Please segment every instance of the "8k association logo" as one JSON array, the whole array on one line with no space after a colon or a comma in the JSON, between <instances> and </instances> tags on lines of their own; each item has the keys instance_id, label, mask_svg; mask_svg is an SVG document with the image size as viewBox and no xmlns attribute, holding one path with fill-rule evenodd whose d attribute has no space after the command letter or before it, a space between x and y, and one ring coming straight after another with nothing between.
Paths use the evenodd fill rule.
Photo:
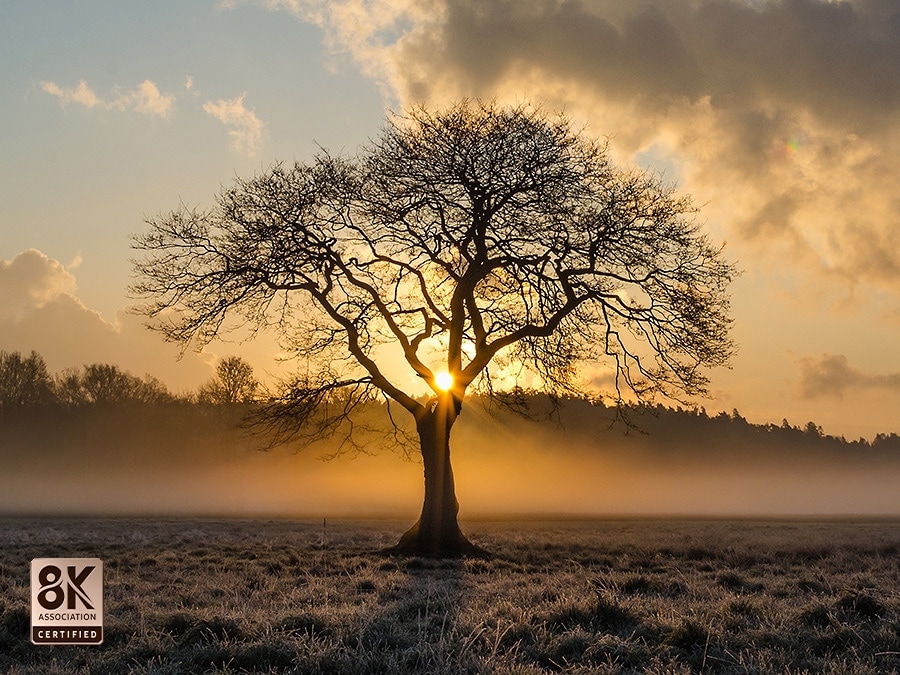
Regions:
<instances>
[{"instance_id":1,"label":"8k association logo","mask_svg":"<svg viewBox=\"0 0 900 675\"><path fill-rule=\"evenodd\" d=\"M99 644L103 641L103 562L94 558L45 558L32 560L31 573L32 617L31 641L35 644L78 644L82 645Z\"/></svg>"}]
</instances>

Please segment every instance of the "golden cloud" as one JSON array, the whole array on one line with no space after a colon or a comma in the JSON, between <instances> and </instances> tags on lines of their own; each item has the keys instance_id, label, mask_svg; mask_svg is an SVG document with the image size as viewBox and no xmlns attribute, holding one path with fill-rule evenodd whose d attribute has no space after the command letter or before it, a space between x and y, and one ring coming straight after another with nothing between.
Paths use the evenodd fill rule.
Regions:
<instances>
[{"instance_id":1,"label":"golden cloud","mask_svg":"<svg viewBox=\"0 0 900 675\"><path fill-rule=\"evenodd\" d=\"M891 0L783 0L779 2L664 0L637 3L542 0L407 0L401 3L384 0L268 0L266 7L285 10L322 27L333 52L350 55L364 73L380 81L389 99L402 106L415 102L440 103L466 96L515 101L526 99L564 110L595 133L611 135L611 148L620 160L629 161L665 150L680 172L674 178L704 206L704 216L727 237L776 262L787 251L796 263L847 284L874 284L900 297L900 199L896 196L900 170L900 7Z\"/></svg>"}]
</instances>

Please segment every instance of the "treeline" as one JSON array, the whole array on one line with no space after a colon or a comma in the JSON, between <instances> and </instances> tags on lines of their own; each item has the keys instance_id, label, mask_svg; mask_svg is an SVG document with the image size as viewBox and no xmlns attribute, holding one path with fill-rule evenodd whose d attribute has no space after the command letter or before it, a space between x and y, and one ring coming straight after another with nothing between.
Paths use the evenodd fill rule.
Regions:
<instances>
[{"instance_id":1,"label":"treeline","mask_svg":"<svg viewBox=\"0 0 900 675\"><path fill-rule=\"evenodd\" d=\"M790 423L785 417L779 426L773 423L763 424L751 424L735 408L731 414L722 411L713 417L707 417L714 425L757 436L777 438L785 442L806 443L839 447L867 446L874 448L889 449L893 452L900 452L900 436L896 433L878 433L871 442L863 438L848 440L844 435L838 436L826 434L821 426L810 420L802 426ZM693 412L700 417L706 417L705 409Z\"/></svg>"},{"instance_id":2,"label":"treeline","mask_svg":"<svg viewBox=\"0 0 900 675\"><path fill-rule=\"evenodd\" d=\"M536 418L557 417L562 433L590 439L609 438L604 433L611 430L631 435L638 446L643 438L649 445L668 452L694 454L705 451L720 454L750 455L760 448L842 452L868 450L900 458L900 436L896 433L879 433L871 441L824 434L822 427L811 421L799 426L783 420L781 424L755 424L748 421L736 410L710 415L702 408L689 410L658 405L617 409L584 399L559 400L556 408L546 397L529 392L521 392L518 407L535 412L557 409L558 415L536 414ZM214 377L194 391L176 394L169 391L163 383L151 375L138 377L109 364L92 364L51 375L43 358L35 352L28 355L0 351L0 418L15 412L57 406L69 408L96 407L106 408L134 404L176 403L221 406L271 401L254 374L252 367L239 357L228 357L218 362ZM358 413L367 417L363 428L378 428L383 411L375 410L384 403L373 401ZM511 412L494 418L511 428L523 420ZM478 397L469 397L467 406L478 406ZM482 401L489 409L490 401Z\"/></svg>"},{"instance_id":3,"label":"treeline","mask_svg":"<svg viewBox=\"0 0 900 675\"><path fill-rule=\"evenodd\" d=\"M139 377L110 364L90 364L51 374L42 356L33 350L27 357L19 352L0 351L0 415L47 406L68 406L146 404L181 402L219 405L254 402L262 389L251 366L239 357L227 357L218 363L215 376L195 391L176 394L169 391L165 384L151 375Z\"/></svg>"},{"instance_id":4,"label":"treeline","mask_svg":"<svg viewBox=\"0 0 900 675\"><path fill-rule=\"evenodd\" d=\"M821 426L812 421L799 425L783 419L781 423L758 424L750 422L736 409L711 415L702 407L691 409L669 407L661 404L635 406L616 411L595 402L572 400L562 403L560 421L566 430L586 436L594 436L611 427L619 426L639 438L646 438L651 445L661 449L669 448L673 452L695 453L705 449L716 454L751 454L758 448L801 450L852 454L856 451L873 450L877 453L900 458L900 437L896 432L878 434L870 441L862 437L855 439L826 434ZM620 420L619 424L613 424L613 420Z\"/></svg>"}]
</instances>

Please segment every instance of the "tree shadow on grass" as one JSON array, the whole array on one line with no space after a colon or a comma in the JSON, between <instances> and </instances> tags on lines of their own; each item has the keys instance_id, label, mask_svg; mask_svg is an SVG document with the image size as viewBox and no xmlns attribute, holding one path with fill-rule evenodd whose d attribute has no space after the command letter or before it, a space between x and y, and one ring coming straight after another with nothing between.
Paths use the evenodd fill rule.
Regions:
<instances>
[{"instance_id":1,"label":"tree shadow on grass","mask_svg":"<svg viewBox=\"0 0 900 675\"><path fill-rule=\"evenodd\" d=\"M358 589L378 594L375 612L361 617L356 653L361 671L369 672L465 672L474 666L467 657L467 638L472 631L460 623L461 607L465 600L466 576L465 562L460 559L434 559L414 557L384 558L377 567L387 581L359 581Z\"/></svg>"}]
</instances>

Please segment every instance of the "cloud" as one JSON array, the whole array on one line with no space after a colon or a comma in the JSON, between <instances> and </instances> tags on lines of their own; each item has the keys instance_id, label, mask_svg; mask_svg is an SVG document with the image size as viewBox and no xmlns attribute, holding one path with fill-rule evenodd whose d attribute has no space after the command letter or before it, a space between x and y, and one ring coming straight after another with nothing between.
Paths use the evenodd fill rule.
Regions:
<instances>
[{"instance_id":1,"label":"cloud","mask_svg":"<svg viewBox=\"0 0 900 675\"><path fill-rule=\"evenodd\" d=\"M434 105L464 96L516 101L527 99L564 110L593 133L612 135L612 151L626 162L660 148L677 160L679 185L703 205L704 217L722 229L723 237L739 241L776 264L788 254L793 264L853 286L861 282L882 287L900 302L900 167L900 5L894 0L652 0L629 4L614 0L333 0L257 0L267 8L287 11L322 28L332 52L349 55L363 72L379 81L393 104L424 102Z\"/></svg>"},{"instance_id":2,"label":"cloud","mask_svg":"<svg viewBox=\"0 0 900 675\"><path fill-rule=\"evenodd\" d=\"M11 318L20 316L29 308L42 308L57 297L67 294L74 295L76 288L76 278L59 262L49 258L41 252L32 248L18 254L10 261L0 260L0 318Z\"/></svg>"},{"instance_id":3,"label":"cloud","mask_svg":"<svg viewBox=\"0 0 900 675\"><path fill-rule=\"evenodd\" d=\"M138 112L168 118L171 114L175 96L162 94L154 83L149 80L145 80L132 92L123 99L126 108L131 107Z\"/></svg>"},{"instance_id":4,"label":"cloud","mask_svg":"<svg viewBox=\"0 0 900 675\"><path fill-rule=\"evenodd\" d=\"M93 91L89 88L84 80L82 79L74 89L64 89L52 82L42 82L41 86L44 91L58 98L62 106L66 106L70 103L77 103L88 108L93 108L99 104L100 100Z\"/></svg>"},{"instance_id":5,"label":"cloud","mask_svg":"<svg viewBox=\"0 0 900 675\"><path fill-rule=\"evenodd\" d=\"M41 86L44 91L57 98L63 107L73 103L92 109L131 111L167 119L172 116L176 96L162 93L154 82L147 79L129 91L122 92L117 87L108 97L100 97L83 79L73 88L64 88L51 81L42 82ZM228 127L232 147L235 151L248 156L254 156L258 151L265 133L265 125L251 109L247 109L244 104L246 93L232 99L221 99L204 103L202 109ZM193 76L185 75L184 89L196 96L195 84Z\"/></svg>"},{"instance_id":6,"label":"cloud","mask_svg":"<svg viewBox=\"0 0 900 675\"><path fill-rule=\"evenodd\" d=\"M256 154L262 141L265 129L264 123L258 118L253 110L248 110L244 105L245 93L233 99L222 99L204 103L203 109L229 128L229 135L232 140L232 147L235 151L245 155L252 156Z\"/></svg>"},{"instance_id":7,"label":"cloud","mask_svg":"<svg viewBox=\"0 0 900 675\"><path fill-rule=\"evenodd\" d=\"M98 107L102 109L124 111L131 110L141 113L167 119L172 115L175 96L162 93L154 82L146 80L139 84L133 89L123 93L116 88L111 96L106 98L99 97L87 84L83 79L73 88L62 88L53 82L47 81L41 83L42 90L57 97L63 107L71 103L76 103L91 109Z\"/></svg>"},{"instance_id":8,"label":"cloud","mask_svg":"<svg viewBox=\"0 0 900 675\"><path fill-rule=\"evenodd\" d=\"M177 347L164 343L160 336L146 329L141 318L121 311L114 322L108 322L97 312L86 306L76 295L77 283L72 271L80 260L80 254L69 268L35 249L30 249L16 255L11 261L0 260L0 350L28 353L34 349L45 358L52 372L98 362L115 364L139 376L150 373L176 388L191 389L210 377L212 370L210 364L211 356L188 353L179 361Z\"/></svg>"},{"instance_id":9,"label":"cloud","mask_svg":"<svg viewBox=\"0 0 900 675\"><path fill-rule=\"evenodd\" d=\"M800 386L802 395L808 399L823 397L832 397L841 398L848 390L877 389L900 392L900 373L895 373L879 375L867 374L851 366L847 357L840 354L823 354L818 357L802 357L797 360L800 371Z\"/></svg>"}]
</instances>

